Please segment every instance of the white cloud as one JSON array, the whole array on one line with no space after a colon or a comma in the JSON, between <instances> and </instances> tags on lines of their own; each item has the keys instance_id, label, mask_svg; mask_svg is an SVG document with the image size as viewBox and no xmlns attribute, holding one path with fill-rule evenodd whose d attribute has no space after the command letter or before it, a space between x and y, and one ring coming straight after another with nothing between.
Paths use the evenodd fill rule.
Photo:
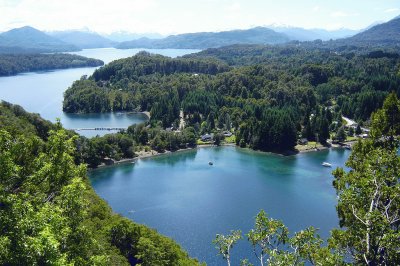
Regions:
<instances>
[{"instance_id":1,"label":"white cloud","mask_svg":"<svg viewBox=\"0 0 400 266\"><path fill-rule=\"evenodd\" d=\"M400 10L399 8L389 8L391 9L387 9L383 12L387 13L390 13L399 12Z\"/></svg>"},{"instance_id":2,"label":"white cloud","mask_svg":"<svg viewBox=\"0 0 400 266\"><path fill-rule=\"evenodd\" d=\"M5 25L9 28L17 26L31 25L40 29L54 30L83 28L81 27L85 26L96 31L109 32L120 29L133 28L137 26L149 27L140 18L149 13L157 6L156 0L114 0L111 6L108 0L87 0L83 1L79 0L57 1L49 0L22 0L16 7L9 5L0 9L0 25ZM10 21L21 21L20 25L10 25Z\"/></svg>"},{"instance_id":3,"label":"white cloud","mask_svg":"<svg viewBox=\"0 0 400 266\"><path fill-rule=\"evenodd\" d=\"M251 26L266 25L274 23L280 23L309 28L325 27L328 23L331 27L338 28L333 23L342 22L344 27L361 28L377 20L386 20L388 15L395 11L396 4L388 6L376 0L349 0L321 1L308 1L314 3L306 6L303 1L283 0L276 1L269 0L131 0L0 0L0 32L14 28L29 25L42 30L52 30L81 29L85 27L95 32L108 33L114 31L124 31L141 33L148 32L157 32L163 34L223 30L242 28L247 28ZM373 8L367 9L366 2L374 2ZM375 7L380 9L375 12ZM389 0L394 2L400 0ZM385 9L389 13L384 13Z\"/></svg>"}]
</instances>

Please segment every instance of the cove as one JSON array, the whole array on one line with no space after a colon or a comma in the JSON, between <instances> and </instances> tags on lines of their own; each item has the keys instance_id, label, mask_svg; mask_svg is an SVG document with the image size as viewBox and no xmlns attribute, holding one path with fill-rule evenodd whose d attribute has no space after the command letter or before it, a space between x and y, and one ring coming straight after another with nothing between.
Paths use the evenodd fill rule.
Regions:
<instances>
[{"instance_id":1,"label":"cove","mask_svg":"<svg viewBox=\"0 0 400 266\"><path fill-rule=\"evenodd\" d=\"M79 79L82 75L91 75L96 68L92 67L78 68L50 71L24 73L14 76L4 77L0 77L0 100L4 100L14 104L20 105L29 112L39 113L44 118L53 122L59 117L64 127L68 129L86 128L107 127L116 127L125 128L133 124L143 122L147 120L147 116L140 114L125 113L89 114L69 114L63 113L62 109L63 93L74 81ZM99 49L87 49L74 53L84 56L103 60L105 64L117 59L128 57L134 55L142 50L167 56L175 57L199 51L200 50L182 49L133 49L121 50L113 48L103 48ZM97 131L78 131L78 133L90 137L97 135L103 135L107 133L112 133L113 131Z\"/></svg>"},{"instance_id":2,"label":"cove","mask_svg":"<svg viewBox=\"0 0 400 266\"><path fill-rule=\"evenodd\" d=\"M319 234L324 238L328 237L331 229L339 226L335 206L337 202L332 182L333 178L330 172L337 167L343 167L350 153L347 149L336 149L300 154L293 156L282 156L233 147L212 147L191 150L152 158L142 159L133 164L127 164L90 171L89 176L95 191L110 204L114 211L135 221L149 226L174 239L188 251L190 255L210 265L225 265L211 242L217 233L225 234L234 229L241 229L245 234L253 227L255 215L263 208L271 218L282 220L292 233L310 226L319 228ZM245 258L255 262L254 256L245 238L232 250L233 265L239 265L239 260ZM333 168L326 168L320 165L325 161L330 162ZM207 163L213 161L212 167Z\"/></svg>"}]
</instances>

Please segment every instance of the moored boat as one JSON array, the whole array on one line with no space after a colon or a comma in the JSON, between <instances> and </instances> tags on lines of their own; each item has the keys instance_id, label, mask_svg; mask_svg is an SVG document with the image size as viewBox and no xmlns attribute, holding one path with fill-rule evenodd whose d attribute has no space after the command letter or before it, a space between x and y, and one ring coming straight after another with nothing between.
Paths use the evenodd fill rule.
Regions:
<instances>
[{"instance_id":1,"label":"moored boat","mask_svg":"<svg viewBox=\"0 0 400 266\"><path fill-rule=\"evenodd\" d=\"M331 167L332 165L331 164L327 162L323 162L322 165L322 166L327 167Z\"/></svg>"}]
</instances>

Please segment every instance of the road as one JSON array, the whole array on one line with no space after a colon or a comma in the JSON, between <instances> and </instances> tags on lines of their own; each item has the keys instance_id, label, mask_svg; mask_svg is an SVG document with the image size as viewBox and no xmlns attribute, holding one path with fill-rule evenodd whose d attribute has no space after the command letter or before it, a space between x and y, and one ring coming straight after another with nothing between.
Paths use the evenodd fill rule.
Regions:
<instances>
[{"instance_id":1,"label":"road","mask_svg":"<svg viewBox=\"0 0 400 266\"><path fill-rule=\"evenodd\" d=\"M355 124L357 123L355 121L343 116L342 115L342 119L346 121L348 127L349 126L353 126L351 125Z\"/></svg>"}]
</instances>

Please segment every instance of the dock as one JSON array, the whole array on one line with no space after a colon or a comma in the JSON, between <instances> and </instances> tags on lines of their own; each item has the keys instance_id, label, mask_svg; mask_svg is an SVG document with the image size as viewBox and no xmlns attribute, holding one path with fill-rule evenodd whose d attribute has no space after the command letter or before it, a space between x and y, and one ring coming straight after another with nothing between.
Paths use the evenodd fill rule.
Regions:
<instances>
[{"instance_id":1,"label":"dock","mask_svg":"<svg viewBox=\"0 0 400 266\"><path fill-rule=\"evenodd\" d=\"M103 131L114 131L127 130L127 128L117 127L97 127L95 128L79 128L73 129L71 130L78 131L94 130Z\"/></svg>"}]
</instances>

